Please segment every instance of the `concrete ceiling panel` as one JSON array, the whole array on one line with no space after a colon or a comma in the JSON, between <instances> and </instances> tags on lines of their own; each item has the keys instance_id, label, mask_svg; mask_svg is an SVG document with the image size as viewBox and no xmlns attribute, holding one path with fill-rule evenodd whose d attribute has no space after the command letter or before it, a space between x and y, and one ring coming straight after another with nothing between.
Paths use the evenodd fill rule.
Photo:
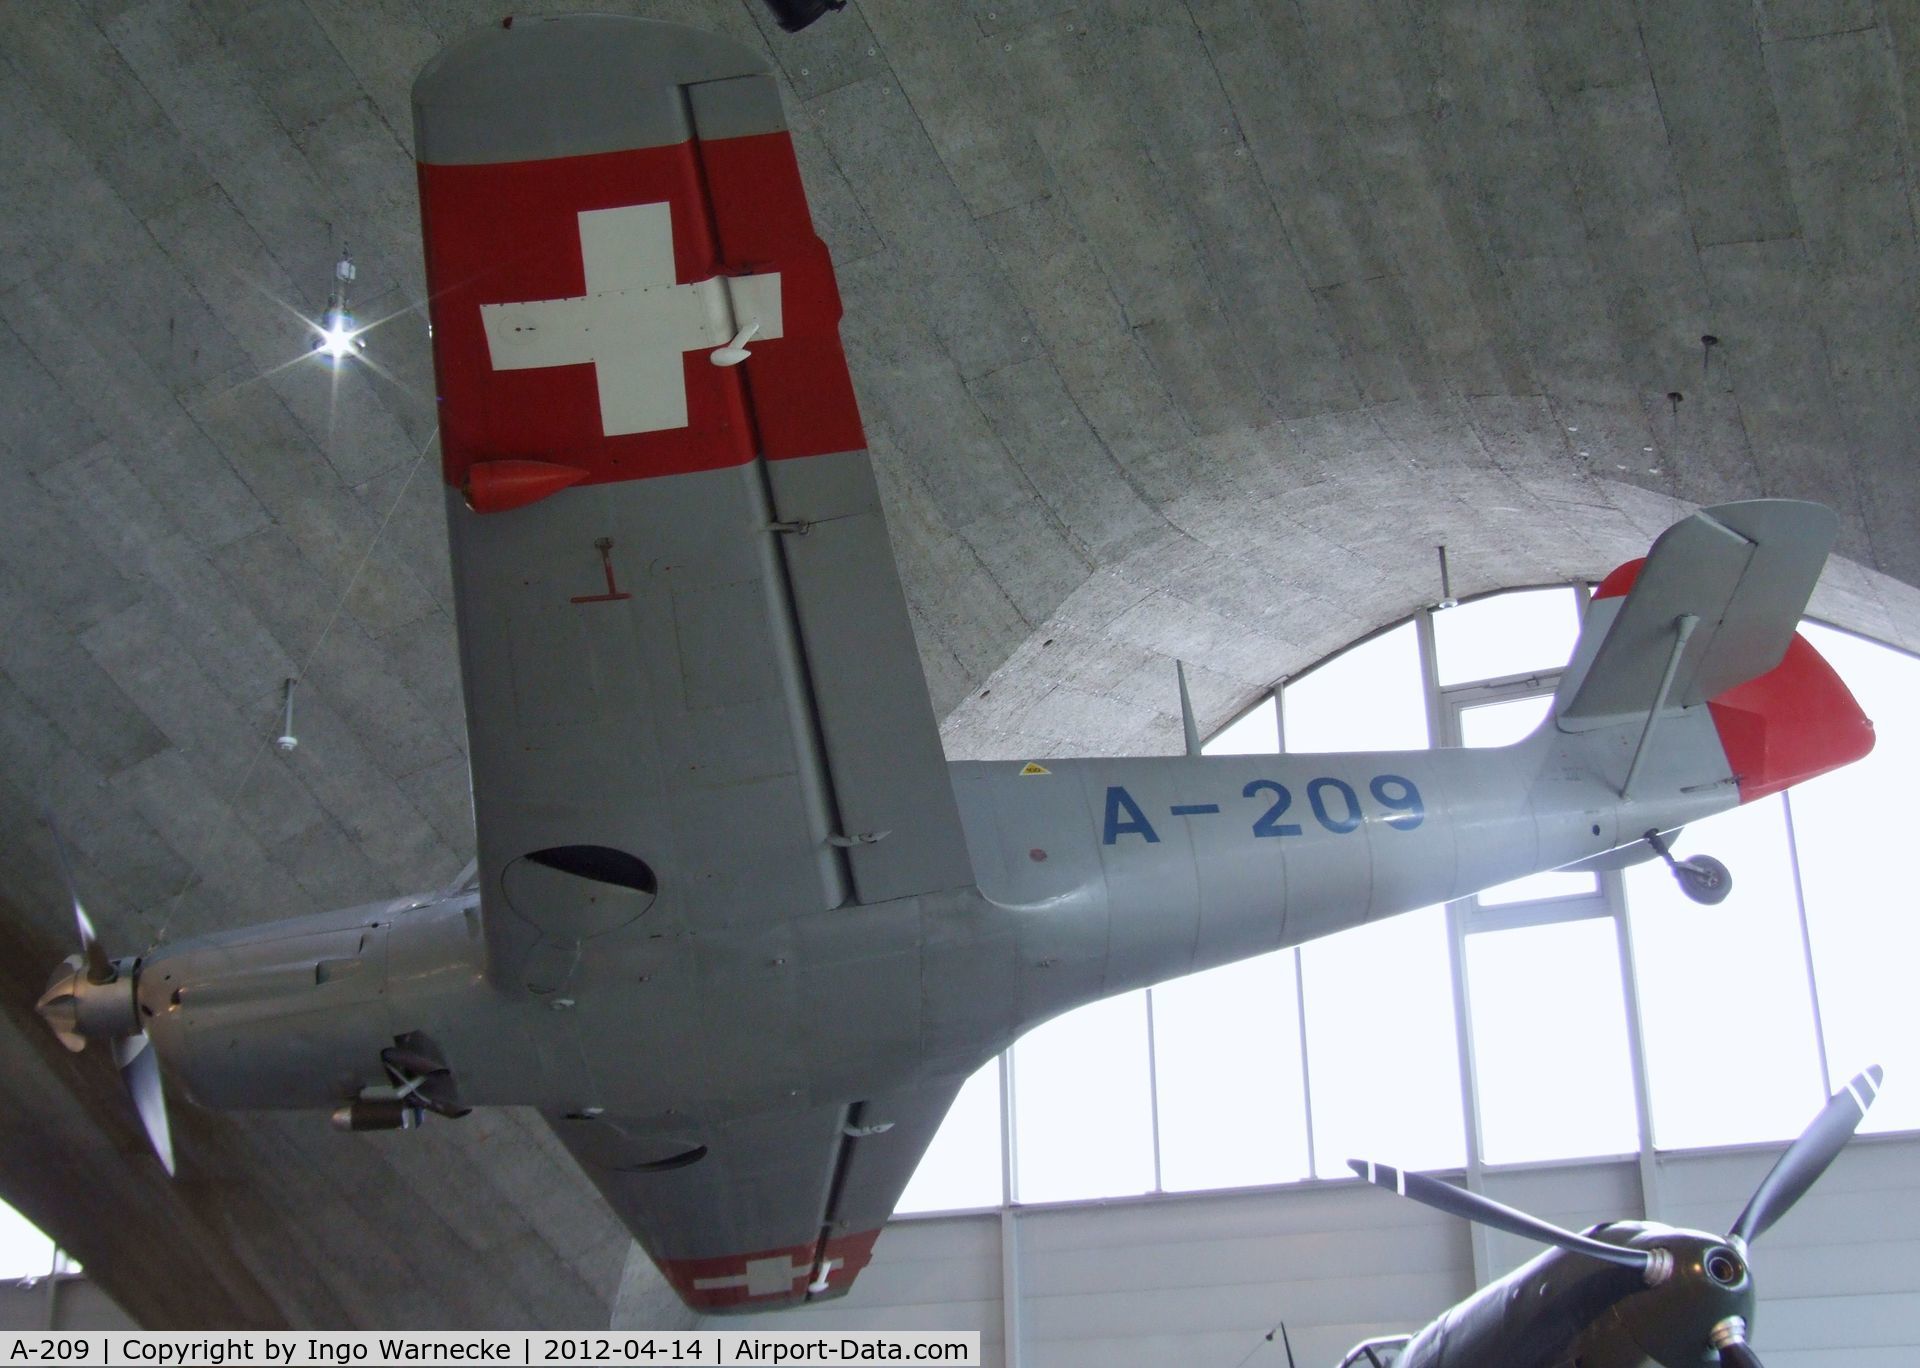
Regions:
<instances>
[{"instance_id":1,"label":"concrete ceiling panel","mask_svg":"<svg viewBox=\"0 0 1920 1368\"><path fill-rule=\"evenodd\" d=\"M1920 647L1920 348L1916 344L1920 16L1862 0L1615 0L1414 7L1376 2L868 0L789 36L752 0L624 0L618 7L720 29L774 59L820 230L840 269L847 344L929 685L954 757L1150 752L1178 747L1172 659L1184 658L1206 729L1332 648L1439 596L1434 546L1447 544L1456 593L1605 573L1699 500L1796 493L1836 504L1850 561L1830 568L1815 611ZM507 1111L397 1137L338 1137L312 1117L220 1118L179 1107L183 1182L161 1185L98 1059L65 1057L30 1014L31 998L70 937L39 810L58 810L89 902L114 947L442 884L471 851L472 834L410 150L409 83L444 40L498 15L466 0L76 0L0 9L0 542L0 898L9 898L0 1067L34 1123L0 1107L0 1187L71 1245L131 1312L154 1325L589 1325L618 1313L664 1323L649 1270L538 1118ZM368 362L333 371L305 354L342 248L353 250ZM272 752L284 680L298 674L294 753Z\"/></svg>"}]
</instances>

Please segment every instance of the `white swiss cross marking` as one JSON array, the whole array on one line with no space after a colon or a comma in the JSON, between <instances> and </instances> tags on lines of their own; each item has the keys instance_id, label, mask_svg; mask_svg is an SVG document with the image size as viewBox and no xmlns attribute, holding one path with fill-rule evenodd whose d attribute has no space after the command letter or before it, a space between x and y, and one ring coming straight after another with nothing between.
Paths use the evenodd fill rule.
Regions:
<instances>
[{"instance_id":1,"label":"white swiss cross marking","mask_svg":"<svg viewBox=\"0 0 1920 1368\"><path fill-rule=\"evenodd\" d=\"M581 297L481 306L482 321L494 369L511 370L589 363L595 366L603 432L610 436L684 428L688 422L683 353L724 346L743 326L758 324L755 336L762 340L782 337L781 279L778 273L714 278L688 284L676 283L670 208L666 201L578 213L586 293Z\"/></svg>"},{"instance_id":2,"label":"white swiss cross marking","mask_svg":"<svg viewBox=\"0 0 1920 1368\"><path fill-rule=\"evenodd\" d=\"M806 1276L812 1270L808 1264L797 1264L786 1256L747 1260L742 1274L722 1277L694 1279L694 1290L703 1291L744 1288L749 1297L791 1293L796 1279ZM823 1271L822 1284L826 1273L840 1264L840 1260L830 1260ZM809 1290L825 1290L821 1284L815 1284Z\"/></svg>"}]
</instances>

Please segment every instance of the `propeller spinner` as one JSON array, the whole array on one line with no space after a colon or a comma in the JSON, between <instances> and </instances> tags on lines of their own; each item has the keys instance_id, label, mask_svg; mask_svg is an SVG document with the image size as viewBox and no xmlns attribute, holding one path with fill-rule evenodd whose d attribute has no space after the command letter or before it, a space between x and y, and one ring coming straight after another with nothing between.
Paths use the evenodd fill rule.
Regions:
<instances>
[{"instance_id":1,"label":"propeller spinner","mask_svg":"<svg viewBox=\"0 0 1920 1368\"><path fill-rule=\"evenodd\" d=\"M1854 1133L1880 1089L1884 1071L1877 1064L1857 1075L1832 1097L1761 1182L1726 1237L1636 1225L1633 1245L1616 1244L1574 1233L1457 1186L1385 1166L1350 1159L1350 1168L1369 1182L1442 1211L1526 1238L1640 1271L1651 1293L1637 1314L1633 1298L1619 1304L1620 1320L1656 1362L1675 1366L1702 1362L1703 1346L1732 1368L1762 1368L1746 1339L1752 1303L1752 1279L1746 1264L1747 1245L1778 1221L1822 1175Z\"/></svg>"},{"instance_id":2,"label":"propeller spinner","mask_svg":"<svg viewBox=\"0 0 1920 1368\"><path fill-rule=\"evenodd\" d=\"M71 901L82 952L68 957L55 972L35 1009L69 1051L82 1052L90 1039L110 1041L116 1063L156 1155L169 1175L174 1174L174 1158L158 1057L140 1023L136 999L139 960L115 961L108 957L83 906L58 829L49 813L46 817L58 864Z\"/></svg>"}]
</instances>

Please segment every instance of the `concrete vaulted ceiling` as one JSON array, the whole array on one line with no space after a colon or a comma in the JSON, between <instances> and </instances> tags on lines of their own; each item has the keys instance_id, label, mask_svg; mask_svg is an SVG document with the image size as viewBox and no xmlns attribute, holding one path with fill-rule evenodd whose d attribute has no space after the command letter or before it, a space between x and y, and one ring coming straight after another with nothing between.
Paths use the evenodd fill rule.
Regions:
<instances>
[{"instance_id":1,"label":"concrete vaulted ceiling","mask_svg":"<svg viewBox=\"0 0 1920 1368\"><path fill-rule=\"evenodd\" d=\"M1920 340L1916 336L1920 8L1881 0L1579 0L1406 4L1399 0L866 0L792 37L749 0L631 5L764 47L780 72L819 226L839 265L846 337L932 692L956 758L1173 749L1172 658L1188 660L1205 726L1350 637L1439 596L1433 546L1449 545L1456 592L1605 572L1692 504L1761 494L1818 497L1841 511L1843 548L1815 608L1838 623L1920 647ZM38 810L59 812L94 916L113 948L436 886L472 849L415 206L407 90L421 62L497 9L449 0L44 0L0 6L0 1069L0 1193L69 1245L125 1307L150 1325L603 1325L630 1258L627 1237L535 1117L498 1112L399 1136L339 1137L315 1117L214 1117L179 1106L182 1180L160 1179L100 1058L61 1052L29 1009L71 933ZM339 377L302 357L342 246L353 249L362 316L394 315ZM298 674L298 751L273 752L283 681ZM668 1323L634 1268L627 1312Z\"/></svg>"}]
</instances>

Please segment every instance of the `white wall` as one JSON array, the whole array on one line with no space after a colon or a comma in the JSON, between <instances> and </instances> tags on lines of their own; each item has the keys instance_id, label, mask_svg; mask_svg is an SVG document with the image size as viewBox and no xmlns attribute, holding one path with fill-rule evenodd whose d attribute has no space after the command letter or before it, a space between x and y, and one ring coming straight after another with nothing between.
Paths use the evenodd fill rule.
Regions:
<instances>
[{"instance_id":1,"label":"white wall","mask_svg":"<svg viewBox=\"0 0 1920 1368\"><path fill-rule=\"evenodd\" d=\"M39 1278L0 1282L0 1332L31 1332L49 1330L115 1330L136 1328L130 1318L103 1292L82 1275L62 1275L56 1279Z\"/></svg>"},{"instance_id":2,"label":"white wall","mask_svg":"<svg viewBox=\"0 0 1920 1368\"><path fill-rule=\"evenodd\" d=\"M813 1309L753 1318L758 1328L979 1330L990 1368L1239 1368L1283 1368L1285 1357L1261 1337L1284 1318L1300 1368L1329 1368L1344 1349L1367 1335L1415 1327L1473 1286L1471 1242L1465 1224L1352 1181L1015 1211L1004 1221L1016 1245L1020 1356L1010 1364L1004 1350L1002 1213L901 1219L889 1226L851 1296ZM1800 1205L1755 1247L1753 1261L1761 1294L1754 1340L1770 1368L1911 1368L1920 1361L1920 1135L1857 1139ZM1640 1214L1638 1163L1623 1159L1489 1174L1489 1194L1570 1227ZM1778 1146L1658 1157L1653 1176L1658 1218L1717 1232L1730 1225L1778 1153ZM123 1313L83 1278L63 1278L50 1302L46 1282L0 1283L0 1331L55 1328L112 1329L129 1325ZM1532 1255L1534 1246L1496 1234L1487 1247L1496 1273ZM710 1328L743 1329L750 1323L729 1317L704 1322Z\"/></svg>"},{"instance_id":3,"label":"white wall","mask_svg":"<svg viewBox=\"0 0 1920 1368\"><path fill-rule=\"evenodd\" d=\"M1310 1183L1279 1188L1016 1210L1008 1223L1016 1243L1020 1355L1010 1361L1003 1351L1001 1214L898 1219L879 1239L874 1262L845 1300L753 1320L764 1329L910 1328L980 1330L989 1368L1235 1368L1253 1350L1245 1368L1283 1368L1285 1355L1261 1337L1284 1318L1300 1368L1329 1368L1346 1348L1369 1334L1411 1329L1472 1289L1472 1247L1465 1224L1357 1183ZM1769 1368L1908 1368L1920 1362L1920 1135L1858 1139L1792 1214L1755 1246L1753 1263L1761 1294L1754 1340ZM1619 1160L1535 1168L1489 1175L1489 1194L1571 1227L1642 1214L1637 1161ZM1657 1158L1653 1178L1658 1219L1719 1232L1731 1225L1780 1146ZM1496 1273L1531 1256L1538 1248L1497 1234L1488 1249ZM708 1327L739 1329L740 1319L704 1321Z\"/></svg>"}]
</instances>

